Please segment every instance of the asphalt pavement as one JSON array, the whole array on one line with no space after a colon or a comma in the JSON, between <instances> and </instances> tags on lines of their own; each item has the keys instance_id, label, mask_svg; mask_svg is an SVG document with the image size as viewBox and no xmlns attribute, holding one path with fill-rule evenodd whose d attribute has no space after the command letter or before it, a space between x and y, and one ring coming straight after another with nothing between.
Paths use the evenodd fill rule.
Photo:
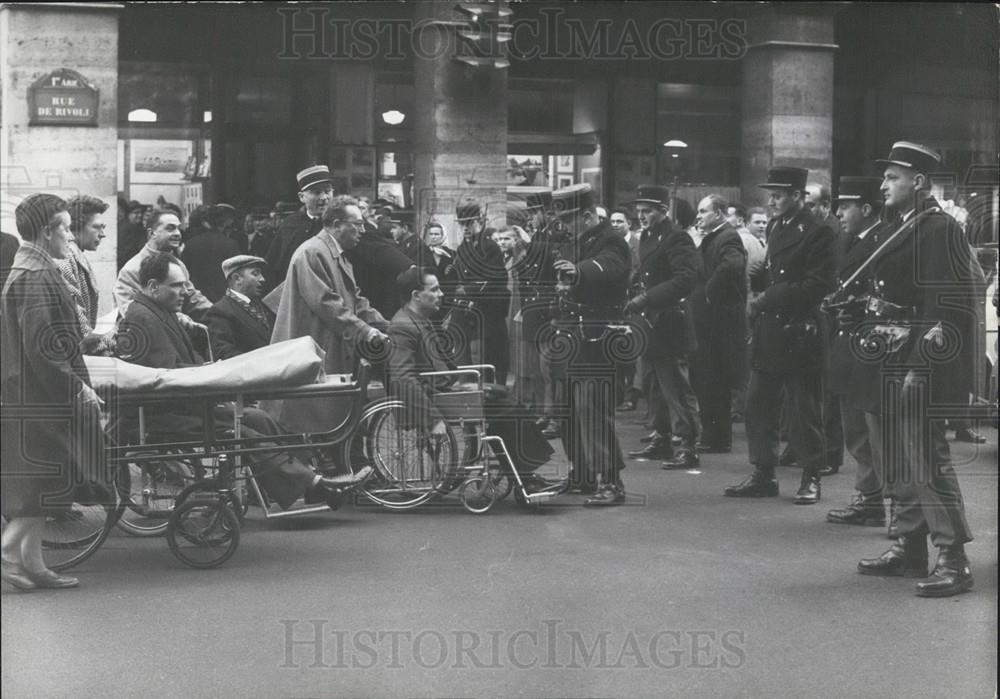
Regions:
<instances>
[{"instance_id":1,"label":"asphalt pavement","mask_svg":"<svg viewBox=\"0 0 1000 699\"><path fill-rule=\"evenodd\" d=\"M656 463L630 462L623 476L629 493L626 507L583 509L581 495L567 495L534 512L505 499L489 515L470 515L451 497L408 514L351 506L335 512L269 521L252 508L237 554L217 570L189 570L172 557L164 540L113 535L98 553L75 570L82 587L69 591L20 593L5 585L2 594L2 689L5 697L579 697L995 697L997 654L997 431L986 427L987 445L951 444L975 539L968 547L976 586L971 593L947 599L917 598L911 580L859 576L855 564L888 548L884 530L825 523L826 510L847 504L852 492L854 463L823 482L823 500L818 506L793 506L799 471L780 468L781 497L758 500L724 499L722 489L748 473L743 425L737 425L733 454L705 456L698 471L662 471ZM632 413L618 422L624 447L635 448L643 431Z\"/></svg>"}]
</instances>

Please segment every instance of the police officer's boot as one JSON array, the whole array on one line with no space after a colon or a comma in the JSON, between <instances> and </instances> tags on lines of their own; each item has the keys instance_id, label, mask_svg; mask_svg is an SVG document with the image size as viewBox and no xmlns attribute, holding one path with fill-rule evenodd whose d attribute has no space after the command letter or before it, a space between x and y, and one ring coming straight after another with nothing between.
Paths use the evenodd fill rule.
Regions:
<instances>
[{"instance_id":1,"label":"police officer's boot","mask_svg":"<svg viewBox=\"0 0 1000 699\"><path fill-rule=\"evenodd\" d=\"M875 558L861 559L858 564L858 572L866 575L908 577L926 577L928 561L926 535L907 535L901 537L893 543L889 550Z\"/></svg>"},{"instance_id":2,"label":"police officer's boot","mask_svg":"<svg viewBox=\"0 0 1000 699\"><path fill-rule=\"evenodd\" d=\"M818 503L821 496L820 476L818 469L805 469L804 467L799 488L793 501L796 505L809 505Z\"/></svg>"},{"instance_id":3,"label":"police officer's boot","mask_svg":"<svg viewBox=\"0 0 1000 699\"><path fill-rule=\"evenodd\" d=\"M867 496L861 493L857 493L851 503L845 508L830 510L827 515L827 521L839 524L848 524L866 526L885 526L886 522L881 492Z\"/></svg>"},{"instance_id":4,"label":"police officer's boot","mask_svg":"<svg viewBox=\"0 0 1000 699\"><path fill-rule=\"evenodd\" d=\"M724 491L724 495L730 497L776 497L779 493L778 481L775 477L773 468L769 469L756 467L751 475L739 484L727 487Z\"/></svg>"},{"instance_id":5,"label":"police officer's boot","mask_svg":"<svg viewBox=\"0 0 1000 699\"><path fill-rule=\"evenodd\" d=\"M955 546L941 546L934 570L927 579L916 583L916 595L924 597L947 597L970 591L974 585L968 559L965 554L963 545Z\"/></svg>"}]
</instances>

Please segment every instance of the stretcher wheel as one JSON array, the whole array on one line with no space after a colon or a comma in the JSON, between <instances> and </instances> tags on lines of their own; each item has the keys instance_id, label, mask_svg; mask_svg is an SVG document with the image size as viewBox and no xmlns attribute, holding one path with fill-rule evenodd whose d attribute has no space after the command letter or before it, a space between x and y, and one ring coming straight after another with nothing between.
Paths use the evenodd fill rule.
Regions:
<instances>
[{"instance_id":1,"label":"stretcher wheel","mask_svg":"<svg viewBox=\"0 0 1000 699\"><path fill-rule=\"evenodd\" d=\"M186 565L201 569L216 567L230 558L239 546L240 524L231 504L214 497L210 499L196 495L187 499L174 510L167 524L167 539L171 552Z\"/></svg>"},{"instance_id":2,"label":"stretcher wheel","mask_svg":"<svg viewBox=\"0 0 1000 699\"><path fill-rule=\"evenodd\" d=\"M464 481L460 487L458 493L460 500L467 511L474 514L482 514L488 512L498 500L498 492L491 478L487 477L474 477Z\"/></svg>"},{"instance_id":3,"label":"stretcher wheel","mask_svg":"<svg viewBox=\"0 0 1000 699\"><path fill-rule=\"evenodd\" d=\"M403 403L397 400L387 400L368 406L360 427L364 430L366 455L376 472L358 489L367 499L388 509L401 510L412 509L442 493L452 490L460 483L462 475L457 466L458 443L450 427L445 435L433 438L416 429L409 428Z\"/></svg>"},{"instance_id":4,"label":"stretcher wheel","mask_svg":"<svg viewBox=\"0 0 1000 699\"><path fill-rule=\"evenodd\" d=\"M106 494L105 503L82 502L77 498L64 512L46 517L42 540L43 558L47 567L56 571L63 571L81 563L88 558L103 544L122 512L123 504L118 492L111 488Z\"/></svg>"},{"instance_id":5,"label":"stretcher wheel","mask_svg":"<svg viewBox=\"0 0 1000 699\"><path fill-rule=\"evenodd\" d=\"M119 528L132 536L143 537L161 536L166 530L168 520L174 508L177 497L194 477L193 469L186 462L170 459L166 453L162 460L148 461L127 461L119 465L116 474L119 489L125 498L125 507L118 524ZM151 455L157 452L146 451L130 453L129 456Z\"/></svg>"}]
</instances>

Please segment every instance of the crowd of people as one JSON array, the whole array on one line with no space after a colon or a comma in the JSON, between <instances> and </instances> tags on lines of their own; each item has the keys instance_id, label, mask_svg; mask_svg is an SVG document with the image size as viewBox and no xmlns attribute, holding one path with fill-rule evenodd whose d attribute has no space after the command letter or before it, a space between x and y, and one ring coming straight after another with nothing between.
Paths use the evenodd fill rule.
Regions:
<instances>
[{"instance_id":1,"label":"crowd of people","mask_svg":"<svg viewBox=\"0 0 1000 699\"><path fill-rule=\"evenodd\" d=\"M751 474L723 492L726 497L777 497L777 465L798 463L802 473L793 502L804 506L820 502L822 478L841 469L845 447L858 463L855 501L826 515L833 523L890 527L891 549L858 565L861 574L922 577L917 594L946 597L973 587L964 544L971 540L961 494L950 464L942 405L961 439L982 440L961 417L975 386L968 343L986 279L961 227L930 195L929 174L941 166L939 155L919 143L899 142L879 165L883 177L841 177L835 199L800 167L773 166L763 184L770 210L746 207L711 193L692 206L661 185L646 185L608 213L587 184L529 195L525 216L496 221L472 198L457 205L459 245L450 248L443 223L431 219L421 230L387 202L334 193L328 167L313 165L297 173L300 206L255 207L243 218L227 203L198 208L184 221L177 207L119 203L118 278L111 292L121 320L103 336L94 332L99 291L85 254L103 239L105 204L97 198L32 195L16 209L20 240L3 293L4 414L34 397L73 407L73 418L96 430L100 400L90 387L81 354L106 354L160 369L227 359L281 340L310 336L324 349L327 373L351 373L367 347L387 345L386 384L407 406L410 426L434 434L448 429L432 398L452 384L419 373L472 363L492 364L496 375L485 406L490 432L504 434L517 470L530 475L553 454L546 439L561 439L572 466L568 484L528 476L526 488L581 491L586 507L614 507L627 501L622 475L627 459L656 461L666 470L697 468L714 455L733 451L733 422L745 420ZM20 428L4 418L3 510L12 521L3 534L4 580L22 589L75 586L75 579L46 571L41 555L40 529L50 508L41 495L70 488L36 474L21 456L82 467L83 457L100 460L42 420ZM276 449L252 464L266 491L284 508L301 497L321 500L367 475L340 463L336 472L319 472ZM328 430L334 406L289 401L248 412L247 426L258 436ZM645 407L649 434L627 452L619 442L614 420ZM156 416L172 429L201 429L198 417L172 406ZM928 577L927 535L940 554Z\"/></svg>"}]
</instances>

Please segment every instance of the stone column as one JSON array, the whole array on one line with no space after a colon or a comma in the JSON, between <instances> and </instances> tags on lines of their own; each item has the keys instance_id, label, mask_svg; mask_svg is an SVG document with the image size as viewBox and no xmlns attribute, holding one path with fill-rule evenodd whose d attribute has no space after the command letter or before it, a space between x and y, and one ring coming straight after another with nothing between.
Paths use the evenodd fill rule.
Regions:
<instances>
[{"instance_id":1,"label":"stone column","mask_svg":"<svg viewBox=\"0 0 1000 699\"><path fill-rule=\"evenodd\" d=\"M118 66L118 3L77 3L61 4L29 3L3 3L0 7L0 90L2 94L2 119L0 136L3 230L15 234L14 207L24 196L36 192L50 192L67 198L79 193L101 198L110 205L105 215L107 237L95 253L87 253L97 277L101 314L113 308L111 291L116 275L117 212ZM61 68L76 70L99 90L98 126L29 126L28 88L41 76Z\"/></svg>"},{"instance_id":2,"label":"stone column","mask_svg":"<svg viewBox=\"0 0 1000 699\"><path fill-rule=\"evenodd\" d=\"M742 162L741 175L742 201L749 206L766 203L764 192L757 185L765 181L768 168L777 164L809 168L809 181L829 185L831 178L833 136L834 45L834 10L817 4L808 6L767 4L750 15L747 34L749 46L743 61L742 94Z\"/></svg>"},{"instance_id":3,"label":"stone column","mask_svg":"<svg viewBox=\"0 0 1000 699\"><path fill-rule=\"evenodd\" d=\"M487 207L489 220L501 223L505 220L507 149L507 69L468 66L453 59L461 41L457 35L461 24L468 24L468 19L454 9L454 2L419 2L414 6L415 40L414 189L414 206L418 232L431 217L443 223L451 244L457 244L460 236L454 218L456 202L467 197L475 198Z\"/></svg>"}]
</instances>

